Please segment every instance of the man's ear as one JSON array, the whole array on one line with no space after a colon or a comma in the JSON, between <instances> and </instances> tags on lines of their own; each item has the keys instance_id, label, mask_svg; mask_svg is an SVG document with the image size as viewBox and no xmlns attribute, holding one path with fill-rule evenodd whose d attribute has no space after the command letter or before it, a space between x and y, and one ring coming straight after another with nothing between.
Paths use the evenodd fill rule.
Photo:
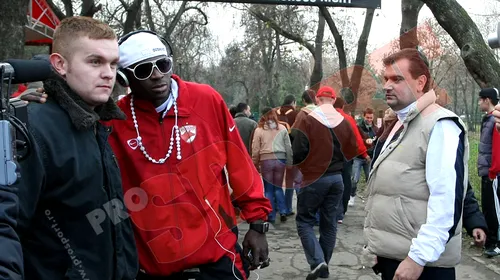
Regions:
<instances>
[{"instance_id":1,"label":"man's ear","mask_svg":"<svg viewBox=\"0 0 500 280\"><path fill-rule=\"evenodd\" d=\"M417 80L417 91L423 91L424 88L428 81L426 76L425 75L421 75Z\"/></svg>"},{"instance_id":2,"label":"man's ear","mask_svg":"<svg viewBox=\"0 0 500 280\"><path fill-rule=\"evenodd\" d=\"M64 57L60 54L58 53L54 53L50 55L50 62L53 68L59 75L64 76L66 75L67 71L68 63Z\"/></svg>"}]
</instances>

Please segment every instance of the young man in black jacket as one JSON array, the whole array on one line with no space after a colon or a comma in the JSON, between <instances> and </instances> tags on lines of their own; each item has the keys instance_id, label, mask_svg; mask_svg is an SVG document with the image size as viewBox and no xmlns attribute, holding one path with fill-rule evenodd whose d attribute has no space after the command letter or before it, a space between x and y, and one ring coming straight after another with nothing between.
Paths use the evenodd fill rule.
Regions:
<instances>
[{"instance_id":1,"label":"young man in black jacket","mask_svg":"<svg viewBox=\"0 0 500 280\"><path fill-rule=\"evenodd\" d=\"M21 275L23 270L22 251L20 241L15 229L17 225L16 218L18 214L18 208L16 204L18 203L17 190L16 186L0 186L0 246L1 250L0 257L0 280L22 279Z\"/></svg>"},{"instance_id":2,"label":"young man in black jacket","mask_svg":"<svg viewBox=\"0 0 500 280\"><path fill-rule=\"evenodd\" d=\"M44 87L49 97L45 105L34 103L28 106L29 131L32 137L33 145L30 156L20 163L22 177L18 185L19 193L19 215L16 230L22 245L24 261L24 274L13 260L1 269L16 276L8 279L39 279L43 280L82 279L124 280L135 279L138 271L137 254L131 224L124 207L120 173L113 153L107 141L111 129L100 124L99 120L125 118L123 114L110 98L115 79L119 52L116 35L108 25L94 19L83 17L73 17L63 20L55 31L50 62L57 75L45 82Z\"/></svg>"}]
</instances>

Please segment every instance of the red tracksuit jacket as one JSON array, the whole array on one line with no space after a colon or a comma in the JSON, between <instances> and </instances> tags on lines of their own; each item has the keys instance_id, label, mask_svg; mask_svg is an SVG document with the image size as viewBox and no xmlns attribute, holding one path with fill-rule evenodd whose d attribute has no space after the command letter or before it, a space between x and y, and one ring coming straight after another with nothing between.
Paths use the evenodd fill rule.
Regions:
<instances>
[{"instance_id":1,"label":"red tracksuit jacket","mask_svg":"<svg viewBox=\"0 0 500 280\"><path fill-rule=\"evenodd\" d=\"M229 181L237 206L241 208L241 217L249 223L259 219L266 220L271 208L269 201L264 197L262 181L249 156L222 97L211 86L182 81L178 76L173 76L179 86L179 95L177 102L179 112L178 124L181 131L181 147L182 159L178 160L175 146L171 157L163 164L154 164L147 160L138 146L136 133L131 114L129 95L119 100L118 105L127 116L127 121L115 121L111 123L113 130L109 141L116 155L121 171L126 205L133 222L141 269L152 275L167 275L204 264L214 262L228 254L213 240L220 226L223 226L216 239L226 248L233 251L238 237L229 230L237 224L223 167L227 168ZM156 159L164 158L168 150L171 133L174 123L174 112L171 108L163 120L150 102L134 99L134 107L142 141L149 155ZM215 210L222 223L215 217Z\"/></svg>"}]
</instances>

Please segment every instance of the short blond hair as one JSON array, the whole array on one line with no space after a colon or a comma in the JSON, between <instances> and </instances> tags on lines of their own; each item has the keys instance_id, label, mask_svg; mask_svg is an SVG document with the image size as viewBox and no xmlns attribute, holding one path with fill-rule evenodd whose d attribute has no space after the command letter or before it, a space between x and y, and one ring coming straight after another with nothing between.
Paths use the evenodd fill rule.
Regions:
<instances>
[{"instance_id":1,"label":"short blond hair","mask_svg":"<svg viewBox=\"0 0 500 280\"><path fill-rule=\"evenodd\" d=\"M116 34L110 26L99 20L88 17L78 16L64 18L56 29L54 34L52 46L52 52L59 53L68 58L72 51L71 44L76 39L80 37L88 37L89 39L98 40L103 39L116 40L117 38Z\"/></svg>"}]
</instances>

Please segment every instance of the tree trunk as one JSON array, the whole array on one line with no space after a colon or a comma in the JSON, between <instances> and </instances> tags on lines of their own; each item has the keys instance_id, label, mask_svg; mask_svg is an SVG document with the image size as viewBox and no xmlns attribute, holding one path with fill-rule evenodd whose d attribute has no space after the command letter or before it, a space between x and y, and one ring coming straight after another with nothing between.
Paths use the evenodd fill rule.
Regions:
<instances>
[{"instance_id":1,"label":"tree trunk","mask_svg":"<svg viewBox=\"0 0 500 280\"><path fill-rule=\"evenodd\" d=\"M282 36L298 43L305 47L314 57L315 53L315 49L313 45L307 42L307 40L298 35L292 33L286 30L281 27L273 20L257 10L258 9L254 6L248 9L251 15L252 15L256 18L264 22L271 28L277 31Z\"/></svg>"},{"instance_id":2,"label":"tree trunk","mask_svg":"<svg viewBox=\"0 0 500 280\"><path fill-rule=\"evenodd\" d=\"M327 23L331 31L334 38L339 58L339 64L340 72L342 87L347 88L349 87L350 83L347 71L347 62L343 39L336 26L327 8L323 6L319 7L319 8Z\"/></svg>"},{"instance_id":3,"label":"tree trunk","mask_svg":"<svg viewBox=\"0 0 500 280\"><path fill-rule=\"evenodd\" d=\"M488 87L493 87L500 84L500 66L489 46L485 43L481 34L476 25L459 3L454 0L422 0L430 9L439 23L450 35L461 50L461 56L468 70L476 82L481 88Z\"/></svg>"},{"instance_id":4,"label":"tree trunk","mask_svg":"<svg viewBox=\"0 0 500 280\"><path fill-rule=\"evenodd\" d=\"M458 97L457 93L458 89L458 76L456 75L455 74L452 95L453 108L454 108L453 112L460 115L457 111L458 101Z\"/></svg>"},{"instance_id":5,"label":"tree trunk","mask_svg":"<svg viewBox=\"0 0 500 280\"><path fill-rule=\"evenodd\" d=\"M21 58L23 57L25 41L24 27L27 23L27 16L26 18L29 2L31 0L2 0L0 3L0 27L2 39L0 41L0 61L10 58Z\"/></svg>"},{"instance_id":6,"label":"tree trunk","mask_svg":"<svg viewBox=\"0 0 500 280\"><path fill-rule=\"evenodd\" d=\"M70 17L74 16L72 1L73 0L60 0L63 2L65 9L65 15L66 17Z\"/></svg>"},{"instance_id":7,"label":"tree trunk","mask_svg":"<svg viewBox=\"0 0 500 280\"><path fill-rule=\"evenodd\" d=\"M102 9L102 4L100 4L96 6L95 0L82 0L82 4L81 11L80 15L83 16L89 17L93 17L96 13Z\"/></svg>"},{"instance_id":8,"label":"tree trunk","mask_svg":"<svg viewBox=\"0 0 500 280\"><path fill-rule=\"evenodd\" d=\"M134 30L136 23L136 22L138 15L141 11L141 7L143 0L135 0L132 4L125 8L127 12L126 19L123 28L123 33L126 34Z\"/></svg>"},{"instance_id":9,"label":"tree trunk","mask_svg":"<svg viewBox=\"0 0 500 280\"><path fill-rule=\"evenodd\" d=\"M421 9L424 3L419 0L402 0L402 18L400 32L400 49L409 48L416 48L419 43L417 33L418 16Z\"/></svg>"},{"instance_id":10,"label":"tree trunk","mask_svg":"<svg viewBox=\"0 0 500 280\"><path fill-rule=\"evenodd\" d=\"M276 62L274 66L273 73L274 71L273 80L273 92L272 96L275 102L279 102L280 95L279 97L279 95L281 86L280 83L280 73L282 65L282 58L281 51L280 47L281 43L279 32L275 31L275 38Z\"/></svg>"},{"instance_id":11,"label":"tree trunk","mask_svg":"<svg viewBox=\"0 0 500 280\"><path fill-rule=\"evenodd\" d=\"M145 0L145 11L147 23L149 30L156 32L156 28L153 20L151 8L149 0Z\"/></svg>"},{"instance_id":12,"label":"tree trunk","mask_svg":"<svg viewBox=\"0 0 500 280\"><path fill-rule=\"evenodd\" d=\"M54 4L52 0L46 0L49 6L55 14L60 20L63 20L66 16L57 5Z\"/></svg>"},{"instance_id":13,"label":"tree trunk","mask_svg":"<svg viewBox=\"0 0 500 280\"><path fill-rule=\"evenodd\" d=\"M166 38L170 41L170 37L179 21L180 21L181 17L186 10L187 1L183 1L176 14L171 22L166 26L165 37Z\"/></svg>"},{"instance_id":14,"label":"tree trunk","mask_svg":"<svg viewBox=\"0 0 500 280\"><path fill-rule=\"evenodd\" d=\"M325 26L325 19L320 10L318 16L319 16L317 32L315 40L315 46L314 65L309 84L310 88L315 89L313 90L318 90L321 81L323 76L323 66L322 68L323 58L322 54L323 52L323 42Z\"/></svg>"},{"instance_id":15,"label":"tree trunk","mask_svg":"<svg viewBox=\"0 0 500 280\"><path fill-rule=\"evenodd\" d=\"M370 32L374 14L374 9L367 9L364 24L363 29L358 42L358 46L354 69L350 79L351 89L353 96L353 103L352 112L354 112L357 104L357 99L361 81L364 68L366 53L368 39Z\"/></svg>"}]
</instances>

